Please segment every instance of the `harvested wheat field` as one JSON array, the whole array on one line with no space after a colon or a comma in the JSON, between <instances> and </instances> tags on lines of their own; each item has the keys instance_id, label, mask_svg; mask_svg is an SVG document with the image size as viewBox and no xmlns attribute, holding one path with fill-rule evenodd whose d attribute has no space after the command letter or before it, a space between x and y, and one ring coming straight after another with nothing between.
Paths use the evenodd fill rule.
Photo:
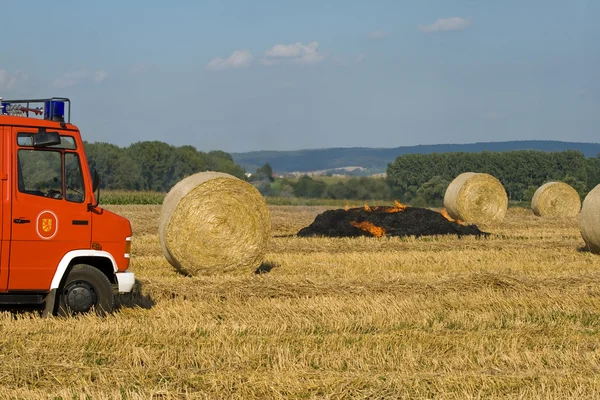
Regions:
<instances>
[{"instance_id":1,"label":"harvested wheat field","mask_svg":"<svg viewBox=\"0 0 600 400\"><path fill-rule=\"evenodd\" d=\"M109 208L131 219L134 231L132 269L140 280L139 291L114 314L105 318L91 317L43 320L34 312L2 313L0 397L51 398L175 399L180 398L246 399L259 398L434 398L453 399L478 398L598 398L600 389L600 256L584 251L577 217L540 219L525 209L509 209L505 218L488 237L437 236L417 238L303 238L295 236L300 229L310 224L326 207L270 207L273 233L263 274L186 277L177 273L163 257L158 236L159 206L115 206Z\"/></svg>"}]
</instances>

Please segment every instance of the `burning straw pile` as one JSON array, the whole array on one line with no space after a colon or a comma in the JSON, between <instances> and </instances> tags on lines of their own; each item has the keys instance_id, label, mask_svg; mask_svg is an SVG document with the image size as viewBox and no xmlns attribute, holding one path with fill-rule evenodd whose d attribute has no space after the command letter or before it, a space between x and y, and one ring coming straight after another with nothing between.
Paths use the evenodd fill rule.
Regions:
<instances>
[{"instance_id":1,"label":"burning straw pile","mask_svg":"<svg viewBox=\"0 0 600 400\"><path fill-rule=\"evenodd\" d=\"M250 184L228 174L215 172L203 172L188 177L176 184L167 195L163 203L159 224L159 237L165 257L176 269L188 275L203 275L226 272L246 272L255 270L261 264L269 240L271 227L269 211L262 195Z\"/></svg>"},{"instance_id":2,"label":"burning straw pile","mask_svg":"<svg viewBox=\"0 0 600 400\"><path fill-rule=\"evenodd\" d=\"M422 208L408 207L397 202L395 207L385 206L353 208L348 209L330 210L318 215L313 223L299 231L298 236L354 237L363 236L379 237L384 236L413 236L417 237L431 235L486 235L474 225L464 225L439 212Z\"/></svg>"}]
</instances>

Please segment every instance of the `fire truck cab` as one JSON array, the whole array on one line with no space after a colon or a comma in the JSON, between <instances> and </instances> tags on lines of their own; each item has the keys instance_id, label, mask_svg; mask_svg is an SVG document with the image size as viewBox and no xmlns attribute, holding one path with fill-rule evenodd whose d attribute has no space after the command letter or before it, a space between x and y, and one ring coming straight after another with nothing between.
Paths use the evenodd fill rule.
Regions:
<instances>
[{"instance_id":1,"label":"fire truck cab","mask_svg":"<svg viewBox=\"0 0 600 400\"><path fill-rule=\"evenodd\" d=\"M129 270L132 229L129 220L99 207L99 177L95 171L90 171L79 129L70 123L71 103L67 98L16 100L4 100L0 100L0 304L22 305L27 304L44 304L44 315L69 315L94 311L100 314L112 311L115 292L131 292L134 284L134 274Z\"/></svg>"}]
</instances>

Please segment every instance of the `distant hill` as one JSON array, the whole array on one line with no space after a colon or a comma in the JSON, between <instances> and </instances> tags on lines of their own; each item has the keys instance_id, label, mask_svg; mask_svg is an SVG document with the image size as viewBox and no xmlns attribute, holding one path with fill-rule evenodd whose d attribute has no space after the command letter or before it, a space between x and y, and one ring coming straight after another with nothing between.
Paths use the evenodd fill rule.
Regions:
<instances>
[{"instance_id":1,"label":"distant hill","mask_svg":"<svg viewBox=\"0 0 600 400\"><path fill-rule=\"evenodd\" d=\"M253 172L268 161L275 173L308 172L318 170L329 170L351 166L359 166L365 168L367 172L373 173L385 172L388 163L393 161L397 157L404 154L421 154L451 152L474 152L489 151L500 152L518 150L537 150L551 152L569 150L576 150L584 153L586 157L596 157L600 152L600 143L590 143L551 141L535 141L516 141L463 144L446 144L409 146L393 148L335 148L289 151L260 151L240 153L231 153L234 161L245 168L249 172Z\"/></svg>"}]
</instances>

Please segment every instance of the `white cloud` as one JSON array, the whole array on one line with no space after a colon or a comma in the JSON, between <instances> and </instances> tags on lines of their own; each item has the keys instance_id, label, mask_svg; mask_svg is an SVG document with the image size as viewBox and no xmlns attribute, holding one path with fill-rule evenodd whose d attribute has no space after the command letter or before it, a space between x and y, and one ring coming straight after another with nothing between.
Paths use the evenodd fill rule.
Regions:
<instances>
[{"instance_id":1,"label":"white cloud","mask_svg":"<svg viewBox=\"0 0 600 400\"><path fill-rule=\"evenodd\" d=\"M60 78L54 79L53 86L57 88L62 88L74 86L78 84L82 81L88 76L88 72L84 70L81 70L69 73L64 76Z\"/></svg>"},{"instance_id":2,"label":"white cloud","mask_svg":"<svg viewBox=\"0 0 600 400\"><path fill-rule=\"evenodd\" d=\"M322 62L325 58L319 51L319 44L314 41L307 44L300 43L288 44L278 44L265 51L265 56L259 61L264 65L271 65L283 63L308 64L316 64ZM211 60L206 67L207 70L221 70L247 67L253 63L254 57L250 51L246 50L235 50L229 57L225 58L218 57Z\"/></svg>"},{"instance_id":3,"label":"white cloud","mask_svg":"<svg viewBox=\"0 0 600 400\"><path fill-rule=\"evenodd\" d=\"M54 79L53 86L56 88L63 88L75 86L84 82L88 81L92 81L98 83L103 82L108 76L107 72L103 70L98 70L95 72L89 72L85 70L79 70L67 74L60 78Z\"/></svg>"},{"instance_id":4,"label":"white cloud","mask_svg":"<svg viewBox=\"0 0 600 400\"><path fill-rule=\"evenodd\" d=\"M368 39L373 40L383 39L388 37L389 35L388 33L382 30L377 30L379 31L375 31L368 34Z\"/></svg>"},{"instance_id":5,"label":"white cloud","mask_svg":"<svg viewBox=\"0 0 600 400\"><path fill-rule=\"evenodd\" d=\"M206 69L211 70L222 70L232 68L239 68L248 67L252 62L254 58L250 51L246 50L235 50L230 56L225 59L218 57L212 60L207 64Z\"/></svg>"},{"instance_id":6,"label":"white cloud","mask_svg":"<svg viewBox=\"0 0 600 400\"><path fill-rule=\"evenodd\" d=\"M94 76L93 80L98 83L103 81L108 77L108 73L106 71L100 70L94 74Z\"/></svg>"},{"instance_id":7,"label":"white cloud","mask_svg":"<svg viewBox=\"0 0 600 400\"><path fill-rule=\"evenodd\" d=\"M265 52L265 57L261 60L264 65L271 65L281 63L314 64L320 63L324 60L324 56L319 53L318 42L314 41L306 44L299 42L292 44L277 44Z\"/></svg>"},{"instance_id":8,"label":"white cloud","mask_svg":"<svg viewBox=\"0 0 600 400\"><path fill-rule=\"evenodd\" d=\"M449 18L441 18L436 20L433 24L427 25L420 25L419 30L427 33L431 32L446 31L454 31L461 30L465 29L471 25L471 20L466 18L458 17L451 17Z\"/></svg>"},{"instance_id":9,"label":"white cloud","mask_svg":"<svg viewBox=\"0 0 600 400\"><path fill-rule=\"evenodd\" d=\"M10 73L4 69L0 69L0 89L12 90L25 83L28 79L28 75L22 71L18 70L14 73Z\"/></svg>"}]
</instances>

